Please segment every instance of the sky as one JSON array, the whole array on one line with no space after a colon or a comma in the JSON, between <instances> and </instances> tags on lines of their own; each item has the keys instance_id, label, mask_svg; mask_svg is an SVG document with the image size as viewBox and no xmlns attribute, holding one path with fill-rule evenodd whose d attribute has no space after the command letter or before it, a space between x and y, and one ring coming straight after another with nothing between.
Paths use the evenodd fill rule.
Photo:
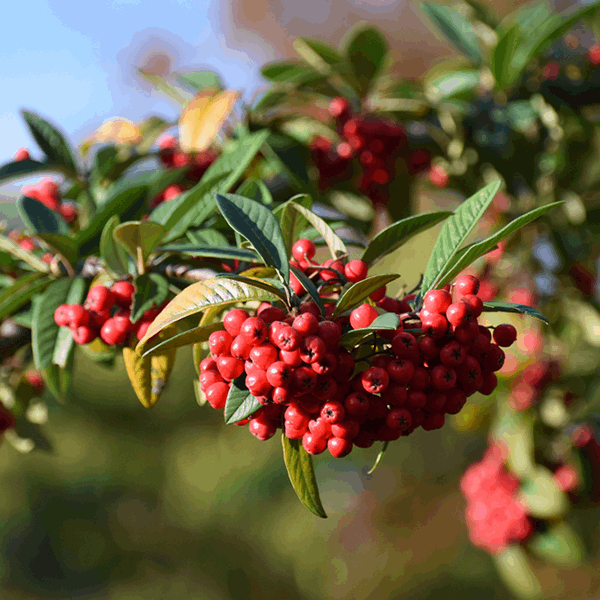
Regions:
<instances>
[{"instance_id":1,"label":"sky","mask_svg":"<svg viewBox=\"0 0 600 600\"><path fill-rule=\"evenodd\" d=\"M43 158L21 117L20 110L24 108L38 113L59 127L74 146L107 119L118 116L137 121L154 114L174 121L178 116L177 104L139 83L133 66L142 66L152 46L160 45L171 50L173 70L213 70L219 72L227 88L243 91L245 101L264 83L259 74L260 65L276 57L268 55L269 49L259 46L241 49L228 47L222 30L220 10L227 10L228 3L203 0L117 0L95 3L66 0L12 2L3 9L4 25L0 45L0 165L10 161L18 148L27 147L34 158ZM14 192L16 183L0 186L0 192Z\"/></svg>"}]
</instances>

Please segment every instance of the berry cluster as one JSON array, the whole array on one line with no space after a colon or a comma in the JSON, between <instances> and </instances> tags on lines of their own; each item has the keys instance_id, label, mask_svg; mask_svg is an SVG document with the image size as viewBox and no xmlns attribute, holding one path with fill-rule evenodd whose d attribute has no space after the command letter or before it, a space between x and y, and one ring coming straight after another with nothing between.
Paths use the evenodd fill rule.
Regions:
<instances>
[{"instance_id":1,"label":"berry cluster","mask_svg":"<svg viewBox=\"0 0 600 600\"><path fill-rule=\"evenodd\" d=\"M359 173L355 181L356 187L376 204L386 204L389 200L388 183L396 174L396 160L400 158L404 159L407 171L412 176L430 167L430 154L424 150L411 150L405 128L401 124L371 115L352 115L350 105L342 96L332 99L328 111L335 119L338 133L343 139L334 147L333 141L323 136L316 136L310 144L315 164L319 171L319 186L321 190L327 189L334 183L348 179L352 174L352 159L358 159Z\"/></svg>"},{"instance_id":2,"label":"berry cluster","mask_svg":"<svg viewBox=\"0 0 600 600\"><path fill-rule=\"evenodd\" d=\"M200 385L210 405L217 409L224 409L232 381L245 374L245 385L264 407L239 424L248 423L251 432L262 441L271 438L280 427L289 439L300 439L307 452L318 455L327 448L334 457L346 456L355 445L362 448L370 447L376 441L391 441L410 434L420 426L427 431L442 428L446 414L458 414L472 393L491 394L497 384L496 372L504 365L504 353L501 346L510 346L516 339L516 328L507 324L497 326L492 333L476 322L484 307L477 294L479 282L474 276L462 276L454 283L455 301L448 290L432 290L425 295L423 310L413 313L407 297L401 300L385 296L385 286L370 294L375 306L366 303L331 322L334 304L326 304L325 320L314 302L303 303L297 316L288 316L281 308L264 303L254 317L242 309L231 310L224 317L225 330L213 332L208 341L211 355L200 363ZM300 239L292 247L292 262L325 286L362 281L369 269L364 261L328 261L319 267L311 261L316 249L310 240ZM378 331L350 352L339 345L341 337L347 330L368 328L382 311L399 314L401 321L398 329ZM305 291L299 281L293 277L290 284L299 297ZM371 352L367 357L361 351L366 348Z\"/></svg>"},{"instance_id":3,"label":"berry cluster","mask_svg":"<svg viewBox=\"0 0 600 600\"><path fill-rule=\"evenodd\" d=\"M77 208L76 204L62 201L59 186L52 178L44 178L34 184L23 186L21 191L22 195L32 198L40 202L52 210L60 213L66 222L70 223L76 220L77 216ZM21 149L15 155L15 160L23 160L29 158L29 155L25 156Z\"/></svg>"},{"instance_id":4,"label":"berry cluster","mask_svg":"<svg viewBox=\"0 0 600 600\"><path fill-rule=\"evenodd\" d=\"M130 309L135 289L134 285L127 281L118 281L110 288L100 285L90 288L84 305L75 304L71 305L61 305L55 310L54 318L57 325L71 329L74 341L78 344L89 344L98 337L108 345L122 345L126 342L130 333L134 333L139 340L144 336L152 322L163 307L146 311L140 320L133 324L130 319Z\"/></svg>"},{"instance_id":5,"label":"berry cluster","mask_svg":"<svg viewBox=\"0 0 600 600\"><path fill-rule=\"evenodd\" d=\"M507 472L504 467L506 456L505 448L499 444L489 447L481 461L470 466L461 478L460 487L468 503L465 514L470 539L473 544L492 554L500 553L509 543L525 540L533 531L533 524L527 515L525 507L516 496L520 481L512 474Z\"/></svg>"}]
</instances>

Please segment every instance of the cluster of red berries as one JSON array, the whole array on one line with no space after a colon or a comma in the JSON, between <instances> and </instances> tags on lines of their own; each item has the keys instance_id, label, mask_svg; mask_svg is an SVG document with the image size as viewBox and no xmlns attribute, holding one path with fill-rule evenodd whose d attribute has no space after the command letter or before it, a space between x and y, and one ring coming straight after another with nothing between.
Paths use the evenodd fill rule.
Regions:
<instances>
[{"instance_id":1,"label":"cluster of red berries","mask_svg":"<svg viewBox=\"0 0 600 600\"><path fill-rule=\"evenodd\" d=\"M152 322L163 307L146 311L140 320L133 324L130 319L130 308L135 290L135 286L129 281L118 281L110 288L100 285L90 288L84 305L75 304L59 306L55 311L54 318L57 325L71 329L74 341L78 344L89 344L98 337L108 345L121 345L127 342L129 334L134 333L139 340L144 336Z\"/></svg>"},{"instance_id":2,"label":"cluster of red berries","mask_svg":"<svg viewBox=\"0 0 600 600\"><path fill-rule=\"evenodd\" d=\"M357 158L361 170L355 181L356 187L376 204L387 204L389 197L387 186L396 173L396 158L403 158L408 172L411 176L428 169L430 165L430 154L422 149L414 151L410 148L406 131L401 124L371 115L360 115L352 116L350 104L343 96L332 99L328 112L335 118L338 133L343 139L335 148L332 140L323 136L315 136L310 145L314 160L319 172L319 186L321 190L327 189L334 183L346 180L352 173L352 159Z\"/></svg>"},{"instance_id":3,"label":"cluster of red berries","mask_svg":"<svg viewBox=\"0 0 600 600\"><path fill-rule=\"evenodd\" d=\"M505 469L506 449L501 444L489 447L481 461L470 466L461 478L460 487L468 503L465 514L470 539L473 544L492 554L497 554L507 547L508 543L524 541L533 531L533 524L527 514L525 507L516 496L519 485L519 479Z\"/></svg>"},{"instance_id":4,"label":"cluster of red berries","mask_svg":"<svg viewBox=\"0 0 600 600\"><path fill-rule=\"evenodd\" d=\"M504 365L504 352L500 346L510 346L516 339L516 329L507 323L496 327L492 336L488 329L476 323L484 305L476 295L479 282L474 276L465 276L455 281L454 290L459 300L454 302L448 290L432 290L425 295L423 311L411 312L410 297L400 300L385 296L385 286L370 295L377 307L366 303L331 322L334 304L327 304L324 321L315 302L303 303L297 317L288 316L281 308L264 303L254 317L242 309L231 310L224 316L224 330L212 333L208 341L211 355L200 363L200 384L210 406L224 409L232 381L245 374L245 385L263 406L249 418L237 424L249 423L250 432L263 441L272 437L280 427L289 439L300 439L307 452L318 455L327 448L334 457L346 456L355 445L362 448L370 447L376 441L391 441L410 434L420 426L427 431L443 427L446 414L458 414L472 393L491 394L497 384L496 372ZM401 320L398 329L378 331L379 340L368 357L358 358L339 344L344 331L368 328L379 315L378 309L398 314ZM316 273L328 284L335 280L340 283L360 281L366 277L368 268L364 261L335 261ZM291 248L294 259L308 262L314 255L314 243L302 238Z\"/></svg>"}]
</instances>

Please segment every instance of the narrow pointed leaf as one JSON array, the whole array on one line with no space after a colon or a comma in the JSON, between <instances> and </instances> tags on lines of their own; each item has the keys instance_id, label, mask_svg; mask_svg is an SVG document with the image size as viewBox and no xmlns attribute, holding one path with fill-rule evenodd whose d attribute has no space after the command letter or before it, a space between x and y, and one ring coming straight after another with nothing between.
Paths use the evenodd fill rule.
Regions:
<instances>
[{"instance_id":1,"label":"narrow pointed leaf","mask_svg":"<svg viewBox=\"0 0 600 600\"><path fill-rule=\"evenodd\" d=\"M78 258L77 248L72 237L61 234L39 233L35 236L44 242L54 254L60 254L72 265L74 265Z\"/></svg>"},{"instance_id":2,"label":"narrow pointed leaf","mask_svg":"<svg viewBox=\"0 0 600 600\"><path fill-rule=\"evenodd\" d=\"M325 309L323 301L320 295L318 290L315 285L309 277L303 272L295 267L291 267L292 271L309 295L318 306L322 317L325 318Z\"/></svg>"},{"instance_id":3,"label":"narrow pointed leaf","mask_svg":"<svg viewBox=\"0 0 600 600\"><path fill-rule=\"evenodd\" d=\"M235 193L266 205L273 205L273 198L271 193L263 181L256 179L248 179L241 184Z\"/></svg>"},{"instance_id":4,"label":"narrow pointed leaf","mask_svg":"<svg viewBox=\"0 0 600 600\"><path fill-rule=\"evenodd\" d=\"M527 548L543 560L558 565L562 567L571 568L578 566L581 562L584 554L582 544L573 530L565 521L561 521L549 527L547 531L534 534L533 538L527 542Z\"/></svg>"},{"instance_id":5,"label":"narrow pointed leaf","mask_svg":"<svg viewBox=\"0 0 600 600\"><path fill-rule=\"evenodd\" d=\"M3 290L0 294L0 320L10 315L17 311L25 305L37 294L42 292L49 286L52 281L46 274L36 272L28 275L24 275L16 281L14 285L9 288Z\"/></svg>"},{"instance_id":6,"label":"narrow pointed leaf","mask_svg":"<svg viewBox=\"0 0 600 600\"><path fill-rule=\"evenodd\" d=\"M496 568L502 580L513 593L519 598L525 600L536 600L542 598L542 589L539 581L532 570L528 560L524 549L517 544L512 544L498 554L492 555Z\"/></svg>"},{"instance_id":7,"label":"narrow pointed leaf","mask_svg":"<svg viewBox=\"0 0 600 600\"><path fill-rule=\"evenodd\" d=\"M73 353L75 345L72 332L69 328L59 326L58 331L54 344L54 348L52 358L53 363L62 369L66 369ZM87 283L82 277L72 279L65 299L64 304L83 304L87 288Z\"/></svg>"},{"instance_id":8,"label":"narrow pointed leaf","mask_svg":"<svg viewBox=\"0 0 600 600\"><path fill-rule=\"evenodd\" d=\"M527 315L538 319L547 324L549 323L548 319L536 309L527 305L504 302L484 302L483 312L503 312Z\"/></svg>"},{"instance_id":9,"label":"narrow pointed leaf","mask_svg":"<svg viewBox=\"0 0 600 600\"><path fill-rule=\"evenodd\" d=\"M185 346L200 343L208 340L211 333L224 329L223 322L215 322L210 324L189 329L189 330L164 338L164 341L159 341L158 338L154 338L144 345L142 343L138 344L137 348L142 350L142 356L146 357L156 352Z\"/></svg>"},{"instance_id":10,"label":"narrow pointed leaf","mask_svg":"<svg viewBox=\"0 0 600 600\"><path fill-rule=\"evenodd\" d=\"M135 279L134 283L136 288L133 298L133 302L131 310L131 322L136 323L143 315L147 310L156 309L164 303L169 294L169 284L166 278L157 273L150 273L148 274L138 275Z\"/></svg>"},{"instance_id":11,"label":"narrow pointed leaf","mask_svg":"<svg viewBox=\"0 0 600 600\"><path fill-rule=\"evenodd\" d=\"M290 481L300 501L312 512L316 515L322 518L328 518L322 505L312 462L312 456L306 451L302 445L301 440L293 440L282 434L282 440L284 460Z\"/></svg>"},{"instance_id":12,"label":"narrow pointed leaf","mask_svg":"<svg viewBox=\"0 0 600 600\"><path fill-rule=\"evenodd\" d=\"M262 407L259 401L250 393L245 384L246 374L244 374L232 381L224 409L224 419L226 424L231 424L236 423L248 417Z\"/></svg>"},{"instance_id":13,"label":"narrow pointed leaf","mask_svg":"<svg viewBox=\"0 0 600 600\"><path fill-rule=\"evenodd\" d=\"M339 299L336 305L332 318L333 321L345 311L353 309L360 305L372 293L383 286L398 278L401 275L393 274L387 275L377 275L366 278L359 282L355 283L344 292Z\"/></svg>"},{"instance_id":14,"label":"narrow pointed leaf","mask_svg":"<svg viewBox=\"0 0 600 600\"><path fill-rule=\"evenodd\" d=\"M39 233L58 234L64 234L68 235L70 231L68 225L60 215L37 200L26 196L22 196L17 201L17 208L20 216L32 236Z\"/></svg>"},{"instance_id":15,"label":"narrow pointed leaf","mask_svg":"<svg viewBox=\"0 0 600 600\"><path fill-rule=\"evenodd\" d=\"M51 163L40 162L30 159L10 162L0 167L0 181L7 181L11 179L28 177L41 172L52 170L59 170Z\"/></svg>"},{"instance_id":16,"label":"narrow pointed leaf","mask_svg":"<svg viewBox=\"0 0 600 600\"><path fill-rule=\"evenodd\" d=\"M304 193L289 200L275 209L273 213L278 219L285 240L287 252L291 257L291 250L293 245L301 235L299 234L307 228L308 222L306 218L291 205L294 204L300 204L309 211L312 206L312 198Z\"/></svg>"},{"instance_id":17,"label":"narrow pointed leaf","mask_svg":"<svg viewBox=\"0 0 600 600\"><path fill-rule=\"evenodd\" d=\"M216 229L207 228L194 231L187 231L186 236L192 245L205 245L226 247L230 245L226 237L221 232Z\"/></svg>"},{"instance_id":18,"label":"narrow pointed leaf","mask_svg":"<svg viewBox=\"0 0 600 600\"><path fill-rule=\"evenodd\" d=\"M342 335L340 342L340 344L346 348L352 348L368 336L372 336L373 332L384 329L389 330L394 330L398 328L400 323L400 318L395 313L385 313L376 318L369 327L349 331Z\"/></svg>"},{"instance_id":19,"label":"narrow pointed leaf","mask_svg":"<svg viewBox=\"0 0 600 600\"><path fill-rule=\"evenodd\" d=\"M537 465L530 475L528 479L522 483L520 490L520 500L526 505L528 514L538 518L556 518L564 515L569 510L569 503L567 495L557 487L553 479L551 471L547 468L540 465Z\"/></svg>"},{"instance_id":20,"label":"narrow pointed leaf","mask_svg":"<svg viewBox=\"0 0 600 600\"><path fill-rule=\"evenodd\" d=\"M363 25L361 24L351 31L345 50L345 53L352 67L353 72L360 83L363 91L369 90L369 85L383 70L388 52L388 46L386 38L378 28L372 25Z\"/></svg>"},{"instance_id":21,"label":"narrow pointed leaf","mask_svg":"<svg viewBox=\"0 0 600 600\"><path fill-rule=\"evenodd\" d=\"M243 283L271 293L279 298L280 300L285 302L286 298L285 292L282 288L267 281L262 278L256 277L247 277L242 275L228 274L216 276L219 279L226 279Z\"/></svg>"},{"instance_id":22,"label":"narrow pointed leaf","mask_svg":"<svg viewBox=\"0 0 600 600\"><path fill-rule=\"evenodd\" d=\"M44 262L43 260L33 253L23 248L16 242L10 238L0 234L0 250L7 252L22 261L26 263L38 271L45 273L50 272L50 265Z\"/></svg>"},{"instance_id":23,"label":"narrow pointed leaf","mask_svg":"<svg viewBox=\"0 0 600 600\"><path fill-rule=\"evenodd\" d=\"M367 473L367 475L371 475L379 465L388 447L389 443L388 441L385 441L382 448L378 454L376 458L375 462L372 467Z\"/></svg>"},{"instance_id":24,"label":"narrow pointed leaf","mask_svg":"<svg viewBox=\"0 0 600 600\"><path fill-rule=\"evenodd\" d=\"M257 262L261 259L254 250L238 248L233 246L219 247L220 246L193 245L183 244L173 244L159 248L160 252L173 252L191 256L208 257L230 260L236 259L247 262Z\"/></svg>"}]
</instances>

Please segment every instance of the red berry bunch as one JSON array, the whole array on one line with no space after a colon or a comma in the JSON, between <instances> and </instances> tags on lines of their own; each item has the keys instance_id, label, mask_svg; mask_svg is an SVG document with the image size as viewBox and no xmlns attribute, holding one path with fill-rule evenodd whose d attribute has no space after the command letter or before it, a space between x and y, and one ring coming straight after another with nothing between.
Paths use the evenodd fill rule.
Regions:
<instances>
[{"instance_id":1,"label":"red berry bunch","mask_svg":"<svg viewBox=\"0 0 600 600\"><path fill-rule=\"evenodd\" d=\"M21 192L23 195L37 200L52 210L59 212L66 222L71 223L77 218L77 206L68 202L62 202L61 198L59 185L52 178L44 178L34 184L23 186Z\"/></svg>"},{"instance_id":2,"label":"red berry bunch","mask_svg":"<svg viewBox=\"0 0 600 600\"><path fill-rule=\"evenodd\" d=\"M163 307L146 311L140 320L133 324L130 319L130 310L135 288L131 282L125 281L118 281L109 288L101 285L90 288L84 305L75 304L71 305L61 305L55 310L54 318L57 325L71 329L74 341L78 344L89 344L98 337L108 345L120 345L125 344L130 334L134 333L139 340L144 336L152 322Z\"/></svg>"},{"instance_id":3,"label":"red berry bunch","mask_svg":"<svg viewBox=\"0 0 600 600\"><path fill-rule=\"evenodd\" d=\"M187 176L192 182L197 183L213 162L218 158L219 154L214 149L209 149L203 152L193 153L186 153L179 148L179 144L176 138L168 134L164 134L158 138L159 152L160 161L168 168L174 168L191 167Z\"/></svg>"},{"instance_id":4,"label":"red berry bunch","mask_svg":"<svg viewBox=\"0 0 600 600\"><path fill-rule=\"evenodd\" d=\"M468 503L465 514L470 539L473 544L492 554L500 553L508 544L526 539L533 531L533 524L527 515L525 507L515 496L520 483L517 477L505 470L504 463L506 457L504 448L499 445L488 447L483 460L470 466L461 478L460 487Z\"/></svg>"}]
</instances>

